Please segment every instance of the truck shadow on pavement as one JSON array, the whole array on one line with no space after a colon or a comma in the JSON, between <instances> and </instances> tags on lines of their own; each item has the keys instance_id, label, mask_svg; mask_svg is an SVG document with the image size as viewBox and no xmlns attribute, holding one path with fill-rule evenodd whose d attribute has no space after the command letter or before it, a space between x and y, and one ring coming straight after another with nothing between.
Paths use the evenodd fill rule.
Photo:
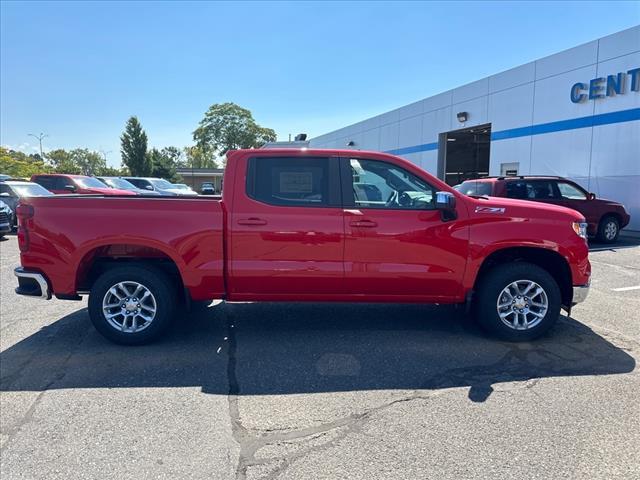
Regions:
<instances>
[{"instance_id":1,"label":"truck shadow on pavement","mask_svg":"<svg viewBox=\"0 0 640 480\"><path fill-rule=\"evenodd\" d=\"M562 316L552 334L535 342L515 344L497 341L484 335L460 309L417 305L221 303L215 306L197 306L193 312L176 321L170 332L156 344L138 347L125 347L114 345L103 339L91 326L85 309L70 314L0 353L0 391L39 391L55 389L100 388L200 387L205 394L272 395L390 389L412 390L469 387L469 399L476 402L485 401L496 383L555 377L620 374L634 371L635 359L626 352L637 346L622 338L605 338L578 321Z\"/></svg>"}]
</instances>

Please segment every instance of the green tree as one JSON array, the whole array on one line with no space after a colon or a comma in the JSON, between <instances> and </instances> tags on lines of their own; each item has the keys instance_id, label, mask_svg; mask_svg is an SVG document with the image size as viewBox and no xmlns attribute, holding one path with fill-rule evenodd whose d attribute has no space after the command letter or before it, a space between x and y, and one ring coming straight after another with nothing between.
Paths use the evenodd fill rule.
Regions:
<instances>
[{"instance_id":1,"label":"green tree","mask_svg":"<svg viewBox=\"0 0 640 480\"><path fill-rule=\"evenodd\" d=\"M180 177L177 175L175 161L165 151L165 149L159 150L153 147L148 153L149 161L151 162L152 168L151 176L156 177L163 178L171 182L177 181Z\"/></svg>"},{"instance_id":2,"label":"green tree","mask_svg":"<svg viewBox=\"0 0 640 480\"><path fill-rule=\"evenodd\" d=\"M34 174L51 172L51 168L42 160L38 154L27 155L22 152L11 150L4 147L0 147L0 172L11 176L15 178L29 178Z\"/></svg>"},{"instance_id":3,"label":"green tree","mask_svg":"<svg viewBox=\"0 0 640 480\"><path fill-rule=\"evenodd\" d=\"M225 103L211 105L196 129L193 133L193 138L197 146L202 152L216 154L220 156L224 155L228 150L244 148L258 148L267 142L276 140L275 131L261 126L256 123L250 111L233 103Z\"/></svg>"},{"instance_id":4,"label":"green tree","mask_svg":"<svg viewBox=\"0 0 640 480\"><path fill-rule=\"evenodd\" d=\"M128 120L121 138L121 153L123 165L127 167L131 174L137 176L149 176L152 171L152 166L151 161L147 153L147 136L136 116L132 116Z\"/></svg>"},{"instance_id":5,"label":"green tree","mask_svg":"<svg viewBox=\"0 0 640 480\"><path fill-rule=\"evenodd\" d=\"M169 159L173 164L176 168L181 167L187 167L186 158L184 152L180 148L173 146L169 146L161 149L162 155Z\"/></svg>"},{"instance_id":6,"label":"green tree","mask_svg":"<svg viewBox=\"0 0 640 480\"><path fill-rule=\"evenodd\" d=\"M218 166L217 162L216 162L214 153L206 149L204 149L198 146L193 146L184 148L185 155L184 168L217 168Z\"/></svg>"},{"instance_id":7,"label":"green tree","mask_svg":"<svg viewBox=\"0 0 640 480\"><path fill-rule=\"evenodd\" d=\"M89 150L85 148L77 148L69 151L62 149L50 151L47 156L56 173L91 175L105 175L116 170L107 166L104 157L97 152Z\"/></svg>"}]
</instances>

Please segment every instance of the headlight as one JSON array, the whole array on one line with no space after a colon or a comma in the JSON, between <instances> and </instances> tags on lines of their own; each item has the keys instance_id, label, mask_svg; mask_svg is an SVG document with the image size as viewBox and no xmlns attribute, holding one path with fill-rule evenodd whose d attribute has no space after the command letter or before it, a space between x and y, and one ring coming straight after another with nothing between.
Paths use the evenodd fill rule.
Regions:
<instances>
[{"instance_id":1,"label":"headlight","mask_svg":"<svg viewBox=\"0 0 640 480\"><path fill-rule=\"evenodd\" d=\"M580 237L586 240L587 240L587 223L585 222L572 222L572 227L575 233Z\"/></svg>"}]
</instances>

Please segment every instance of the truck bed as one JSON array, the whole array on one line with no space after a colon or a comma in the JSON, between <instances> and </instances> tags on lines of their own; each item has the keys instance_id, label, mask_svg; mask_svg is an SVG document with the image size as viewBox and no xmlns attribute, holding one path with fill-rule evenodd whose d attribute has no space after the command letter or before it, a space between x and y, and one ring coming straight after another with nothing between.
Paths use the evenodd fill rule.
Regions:
<instances>
[{"instance_id":1,"label":"truck bed","mask_svg":"<svg viewBox=\"0 0 640 480\"><path fill-rule=\"evenodd\" d=\"M90 274L89 268L98 257L111 261L123 261L146 258L173 260L178 269L185 287L190 291L192 300L202 300L224 295L224 243L224 212L220 199L202 196L191 198L169 197L118 197L59 195L50 197L35 197L23 200L22 205L33 207L32 217L27 219L18 234L28 237L28 248L21 253L21 262L45 274L51 283L50 287L56 296L72 296L83 289L83 283Z\"/></svg>"}]
</instances>

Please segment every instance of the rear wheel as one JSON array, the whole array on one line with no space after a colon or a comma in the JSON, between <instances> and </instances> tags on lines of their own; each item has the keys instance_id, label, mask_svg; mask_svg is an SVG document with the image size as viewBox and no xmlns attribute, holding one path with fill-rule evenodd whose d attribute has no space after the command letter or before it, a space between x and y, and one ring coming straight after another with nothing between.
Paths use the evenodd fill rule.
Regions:
<instances>
[{"instance_id":1,"label":"rear wheel","mask_svg":"<svg viewBox=\"0 0 640 480\"><path fill-rule=\"evenodd\" d=\"M529 341L539 337L548 331L557 321L560 311L561 299L560 290L555 280L547 271L533 264L522 262L498 265L481 280L476 307L477 318L482 327L502 339L510 341Z\"/></svg>"},{"instance_id":2,"label":"rear wheel","mask_svg":"<svg viewBox=\"0 0 640 480\"><path fill-rule=\"evenodd\" d=\"M617 241L619 234L619 223L617 219L613 216L606 216L601 220L599 224L598 229L597 239L604 243L613 243Z\"/></svg>"},{"instance_id":3,"label":"rear wheel","mask_svg":"<svg viewBox=\"0 0 640 480\"><path fill-rule=\"evenodd\" d=\"M131 345L150 343L164 332L170 323L175 306L176 296L169 278L161 271L155 268L145 268L137 266L121 266L112 268L101 275L93 285L89 300L89 312L92 323L101 334L115 343Z\"/></svg>"}]
</instances>

